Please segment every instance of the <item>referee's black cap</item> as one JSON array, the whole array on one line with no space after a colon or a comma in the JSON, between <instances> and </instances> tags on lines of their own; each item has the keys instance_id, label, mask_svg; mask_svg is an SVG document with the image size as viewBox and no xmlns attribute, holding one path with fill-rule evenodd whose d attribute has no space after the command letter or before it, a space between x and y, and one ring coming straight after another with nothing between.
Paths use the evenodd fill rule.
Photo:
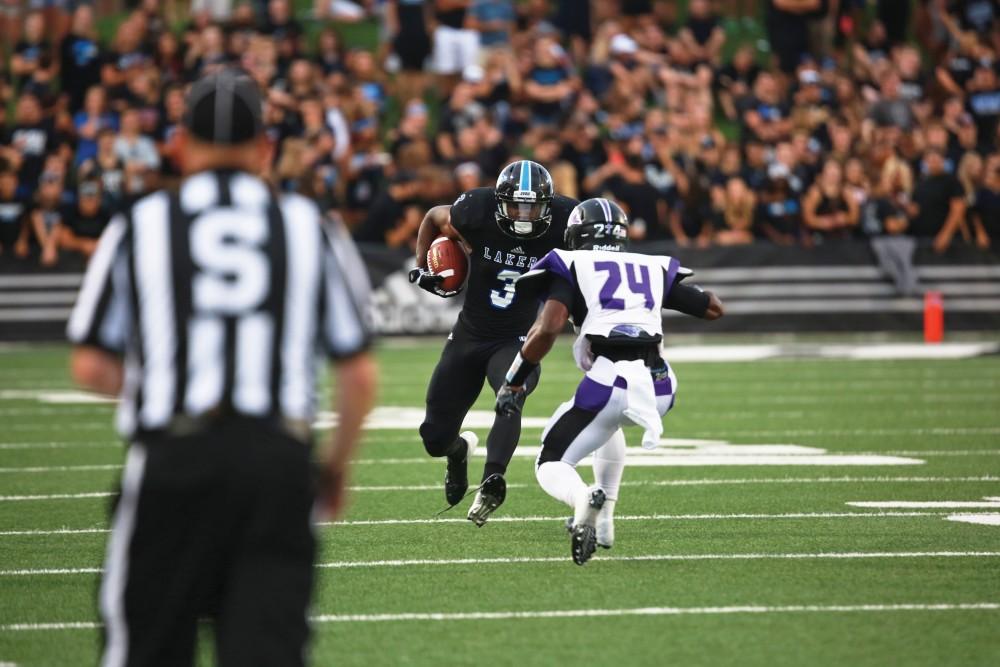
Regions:
<instances>
[{"instance_id":1,"label":"referee's black cap","mask_svg":"<svg viewBox=\"0 0 1000 667\"><path fill-rule=\"evenodd\" d=\"M192 85L187 97L184 124L192 135L207 143L234 145L250 141L259 135L263 130L261 93L258 86L245 71L235 68L227 68L201 78Z\"/></svg>"}]
</instances>

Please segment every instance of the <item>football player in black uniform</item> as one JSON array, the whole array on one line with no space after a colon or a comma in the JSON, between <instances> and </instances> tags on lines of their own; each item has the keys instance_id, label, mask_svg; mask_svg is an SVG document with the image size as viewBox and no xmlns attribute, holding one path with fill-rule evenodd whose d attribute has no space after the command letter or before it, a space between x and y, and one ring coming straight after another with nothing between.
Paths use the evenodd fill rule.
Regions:
<instances>
[{"instance_id":1,"label":"football player in black uniform","mask_svg":"<svg viewBox=\"0 0 1000 667\"><path fill-rule=\"evenodd\" d=\"M443 277L432 274L427 267L426 253L434 239L443 235L462 243L471 258L464 305L432 376L426 397L426 415L419 432L426 450L433 457L447 457L445 495L449 507L459 503L468 489L467 460L479 441L473 432L459 432L464 419L487 380L495 393L502 387L505 375L535 319L539 305L535 299L516 298L514 281L549 251L562 245L568 216L578 201L553 193L552 178L544 167L527 159L508 165L500 174L495 188L476 188L463 193L453 204L434 207L427 213L419 229L416 252L417 267L410 272L410 281L441 297L452 297L462 290L447 292L440 287ZM507 496L504 475L521 433L520 413L496 416L487 440L487 456L481 485L467 516L480 527ZM522 403L538 382L538 370L525 381L526 391L518 398Z\"/></svg>"}]
</instances>

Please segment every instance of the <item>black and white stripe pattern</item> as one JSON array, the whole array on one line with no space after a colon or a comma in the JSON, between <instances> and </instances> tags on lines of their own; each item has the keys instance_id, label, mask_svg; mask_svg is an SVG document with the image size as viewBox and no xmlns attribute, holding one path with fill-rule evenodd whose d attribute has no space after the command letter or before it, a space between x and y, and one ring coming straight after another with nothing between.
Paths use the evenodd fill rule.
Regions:
<instances>
[{"instance_id":1,"label":"black and white stripe pattern","mask_svg":"<svg viewBox=\"0 0 1000 667\"><path fill-rule=\"evenodd\" d=\"M339 224L324 223L314 203L296 194L275 198L261 180L247 174L203 172L186 180L176 196L162 191L144 198L110 224L91 263L67 329L70 341L95 346L125 357L125 383L117 426L124 436L166 428L177 415L197 416L220 409L251 416L277 416L297 420L310 420L314 409L315 351L320 344L333 359L346 358L366 348L370 339L368 275L349 236Z\"/></svg>"}]
</instances>

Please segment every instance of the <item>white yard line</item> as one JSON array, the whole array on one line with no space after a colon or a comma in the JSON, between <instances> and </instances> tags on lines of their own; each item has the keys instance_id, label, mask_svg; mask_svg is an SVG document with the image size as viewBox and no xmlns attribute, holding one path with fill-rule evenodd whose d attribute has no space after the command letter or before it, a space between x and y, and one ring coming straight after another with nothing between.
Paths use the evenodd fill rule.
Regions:
<instances>
[{"instance_id":1,"label":"white yard line","mask_svg":"<svg viewBox=\"0 0 1000 667\"><path fill-rule=\"evenodd\" d=\"M934 552L830 552L808 553L747 553L725 554L656 554L625 556L597 555L598 562L714 561L801 560L914 559L933 558L1000 558L1000 551L973 551L969 552L939 551ZM568 562L568 557L564 556L440 559L421 559L358 561L336 561L316 564L317 569L358 569L387 567L392 568L426 566L551 563ZM0 577L100 574L103 568L88 567L84 568L55 568L0 570Z\"/></svg>"},{"instance_id":2,"label":"white yard line","mask_svg":"<svg viewBox=\"0 0 1000 667\"><path fill-rule=\"evenodd\" d=\"M867 604L851 605L799 605L777 606L750 605L709 607L652 607L621 609L594 609L480 612L454 613L447 612L343 615L319 615L311 618L312 623L357 622L429 621L541 619L556 618L642 616L723 615L734 614L888 612L917 611L1000 611L1000 603L982 602L976 603Z\"/></svg>"},{"instance_id":3,"label":"white yard line","mask_svg":"<svg viewBox=\"0 0 1000 667\"><path fill-rule=\"evenodd\" d=\"M949 512L921 511L881 511L879 512L822 512L776 513L688 514L621 515L615 517L616 521L690 521L713 520L774 520L797 519L831 519L884 518L946 516ZM323 526L421 525L440 523L467 523L467 518L429 518L427 519L380 519L340 521L335 524L324 522L317 524ZM490 522L505 523L564 521L566 516L536 516L514 517L491 517Z\"/></svg>"},{"instance_id":4,"label":"white yard line","mask_svg":"<svg viewBox=\"0 0 1000 667\"><path fill-rule=\"evenodd\" d=\"M638 608L468 612L427 612L376 614L324 614L311 616L310 621L315 624L369 622L491 620L581 618L644 616L729 615L738 614L888 613L899 612L956 612L1000 611L1000 602L973 602L969 603L921 603L830 605L746 605L703 607L646 607ZM22 632L76 630L94 630L102 627L96 621L78 622L20 623L0 625L0 632Z\"/></svg>"},{"instance_id":5,"label":"white yard line","mask_svg":"<svg viewBox=\"0 0 1000 667\"><path fill-rule=\"evenodd\" d=\"M954 513L943 511L889 511L869 512L774 513L696 514L654 515L623 515L614 517L618 521L701 521L724 520L780 520L803 519L870 519L893 518L936 517L948 516ZM335 523L321 522L318 526L360 526L450 524L467 524L467 518L426 518L424 519L382 519L339 521ZM56 529L0 530L0 537L39 536L85 534L101 534L109 532L107 528L87 528L81 529L60 528ZM490 523L551 522L560 523L565 521L565 515L554 516L494 517L490 518Z\"/></svg>"},{"instance_id":6,"label":"white yard line","mask_svg":"<svg viewBox=\"0 0 1000 667\"><path fill-rule=\"evenodd\" d=\"M56 441L50 441L46 442L18 442L0 443L0 450L54 449L83 448L117 448L122 449L125 445L120 441L88 442Z\"/></svg>"},{"instance_id":7,"label":"white yard line","mask_svg":"<svg viewBox=\"0 0 1000 667\"><path fill-rule=\"evenodd\" d=\"M882 559L901 558L908 559L931 558L1000 558L1000 552L961 552L943 551L939 552L852 552L802 553L755 553L733 554L658 554L627 556L606 556L599 553L596 557L597 561L626 562L661 561L731 561L754 560L826 560ZM564 562L569 560L565 555L556 557L515 557L448 559L423 559L364 561L337 561L318 564L319 568L337 569L453 565L506 564Z\"/></svg>"},{"instance_id":8,"label":"white yard line","mask_svg":"<svg viewBox=\"0 0 1000 667\"><path fill-rule=\"evenodd\" d=\"M0 496L0 502L40 501L57 500L70 500L94 498L103 498L110 497L117 494L114 492L106 491L100 492L90 492L78 493L56 494L32 495L16 495Z\"/></svg>"},{"instance_id":9,"label":"white yard line","mask_svg":"<svg viewBox=\"0 0 1000 667\"><path fill-rule=\"evenodd\" d=\"M0 467L0 474L44 473L57 472L82 472L112 470L118 470L122 468L122 464L86 464L82 465L44 466L8 467Z\"/></svg>"},{"instance_id":10,"label":"white yard line","mask_svg":"<svg viewBox=\"0 0 1000 667\"><path fill-rule=\"evenodd\" d=\"M847 502L846 505L865 508L900 509L989 509L1000 510L1000 501L983 500L985 501L861 501Z\"/></svg>"}]
</instances>

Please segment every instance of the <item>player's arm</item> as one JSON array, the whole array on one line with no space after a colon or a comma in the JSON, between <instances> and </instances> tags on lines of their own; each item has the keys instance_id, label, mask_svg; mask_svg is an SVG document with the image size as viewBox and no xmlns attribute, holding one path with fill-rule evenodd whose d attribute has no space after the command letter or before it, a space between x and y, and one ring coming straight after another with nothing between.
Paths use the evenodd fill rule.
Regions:
<instances>
[{"instance_id":1,"label":"player's arm","mask_svg":"<svg viewBox=\"0 0 1000 667\"><path fill-rule=\"evenodd\" d=\"M451 223L451 205L440 205L432 208L426 213L418 228L415 259L416 267L410 271L408 277L411 283L415 283L424 290L445 298L457 295L461 290L447 291L440 288L445 276L435 274L427 268L427 253L434 240L441 236L455 240L461 244L467 253L471 252L470 247Z\"/></svg>"},{"instance_id":2,"label":"player's arm","mask_svg":"<svg viewBox=\"0 0 1000 667\"><path fill-rule=\"evenodd\" d=\"M123 216L115 216L106 228L88 265L80 292L67 324L67 336L73 347L70 357L70 373L74 381L84 389L106 395L119 395L123 381L123 368L122 355L125 348L126 336L120 322L128 317L130 302L126 292L114 280L115 266L127 262L124 239L126 227Z\"/></svg>"},{"instance_id":3,"label":"player's arm","mask_svg":"<svg viewBox=\"0 0 1000 667\"><path fill-rule=\"evenodd\" d=\"M713 292L705 290L696 285L689 285L681 282L694 273L682 267L678 271L673 283L668 290L662 308L673 310L706 320L715 320L721 318L724 314L724 308L722 302Z\"/></svg>"},{"instance_id":4,"label":"player's arm","mask_svg":"<svg viewBox=\"0 0 1000 667\"><path fill-rule=\"evenodd\" d=\"M503 385L498 392L495 407L496 412L501 415L510 416L520 412L523 402L524 384L539 365L542 359L549 352L568 320L575 290L568 280L557 276L552 276L549 295L533 326L529 331L525 342L508 371Z\"/></svg>"},{"instance_id":5,"label":"player's arm","mask_svg":"<svg viewBox=\"0 0 1000 667\"><path fill-rule=\"evenodd\" d=\"M433 241L443 234L449 238L460 238L450 223L450 213L451 205L439 205L428 210L420 224L418 230L415 254L416 266L421 269L427 269L427 253Z\"/></svg>"}]
</instances>

